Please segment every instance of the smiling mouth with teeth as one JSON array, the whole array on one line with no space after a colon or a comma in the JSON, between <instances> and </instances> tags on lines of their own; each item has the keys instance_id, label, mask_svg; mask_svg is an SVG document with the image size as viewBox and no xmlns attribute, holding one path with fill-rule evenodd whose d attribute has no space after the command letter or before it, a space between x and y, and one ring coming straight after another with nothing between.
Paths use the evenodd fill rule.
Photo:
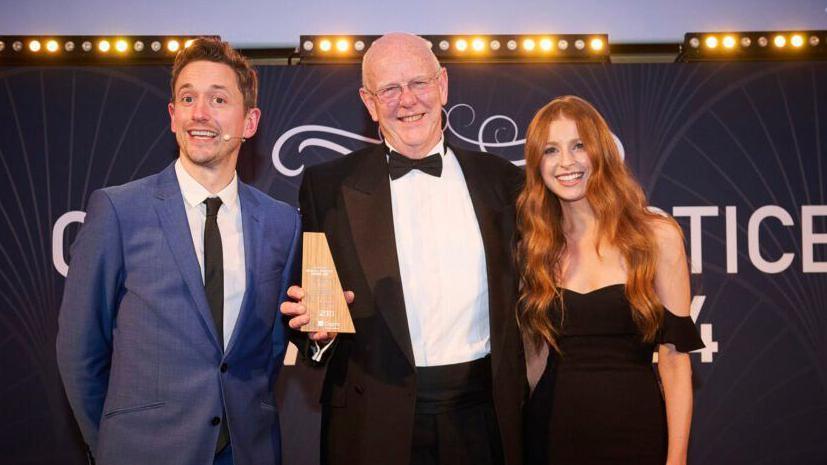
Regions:
<instances>
[{"instance_id":1,"label":"smiling mouth with teeth","mask_svg":"<svg viewBox=\"0 0 827 465\"><path fill-rule=\"evenodd\" d=\"M399 117L398 119L404 122L413 122L418 121L424 117L424 114L415 114L417 115L412 115L403 117Z\"/></svg>"},{"instance_id":2,"label":"smiling mouth with teeth","mask_svg":"<svg viewBox=\"0 0 827 465\"><path fill-rule=\"evenodd\" d=\"M555 176L559 181L564 182L570 182L581 179L584 175L584 172L571 172L573 173L568 173Z\"/></svg>"},{"instance_id":3,"label":"smiling mouth with teeth","mask_svg":"<svg viewBox=\"0 0 827 465\"><path fill-rule=\"evenodd\" d=\"M196 137L213 138L218 136L218 133L213 131L207 130L189 130L188 133L191 137Z\"/></svg>"}]
</instances>

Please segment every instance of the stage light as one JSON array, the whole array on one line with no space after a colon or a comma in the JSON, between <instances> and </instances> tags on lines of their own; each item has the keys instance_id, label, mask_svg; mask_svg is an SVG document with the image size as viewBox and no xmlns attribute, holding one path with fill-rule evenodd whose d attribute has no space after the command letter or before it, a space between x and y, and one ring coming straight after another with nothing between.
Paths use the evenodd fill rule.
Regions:
<instances>
[{"instance_id":1,"label":"stage light","mask_svg":"<svg viewBox=\"0 0 827 465\"><path fill-rule=\"evenodd\" d=\"M512 61L535 60L556 62L568 61L609 62L608 37L604 34L571 34L553 35L542 35L442 35L422 36L439 60L478 61ZM364 53L379 36L344 36L328 35L324 36L302 35L299 39L298 56L302 63L338 63L361 60ZM563 52L560 45L569 51ZM577 46L568 47L570 43ZM331 50L337 53L326 53Z\"/></svg>"},{"instance_id":2,"label":"stage light","mask_svg":"<svg viewBox=\"0 0 827 465\"><path fill-rule=\"evenodd\" d=\"M730 31L721 33L711 32L693 32L685 34L683 45L676 61L696 61L777 60L827 59L827 46L820 39L826 31L800 31L748 31L742 32ZM699 40L703 46L697 46Z\"/></svg>"},{"instance_id":3,"label":"stage light","mask_svg":"<svg viewBox=\"0 0 827 465\"><path fill-rule=\"evenodd\" d=\"M185 41L184 46L185 49L190 47L194 41L194 39L190 39Z\"/></svg>"},{"instance_id":4,"label":"stage light","mask_svg":"<svg viewBox=\"0 0 827 465\"><path fill-rule=\"evenodd\" d=\"M798 34L796 34L791 37L790 42L791 45L796 48L800 48L804 43L804 37Z\"/></svg>"},{"instance_id":5,"label":"stage light","mask_svg":"<svg viewBox=\"0 0 827 465\"><path fill-rule=\"evenodd\" d=\"M717 37L713 36L708 36L705 40L705 44L707 48L712 49L716 48L718 45L718 41Z\"/></svg>"},{"instance_id":6,"label":"stage light","mask_svg":"<svg viewBox=\"0 0 827 465\"><path fill-rule=\"evenodd\" d=\"M117 60L118 63L169 63L172 57L163 47L162 43L169 43L169 52L182 48L180 44L196 39L192 36L165 37L151 36L5 36L0 35L0 42L12 47L4 46L0 51L0 64L36 64L45 62L54 63L56 59L62 64L82 63L89 64L98 64ZM16 52L28 52L21 54L12 54L12 50ZM152 51L145 45L151 43Z\"/></svg>"},{"instance_id":7,"label":"stage light","mask_svg":"<svg viewBox=\"0 0 827 465\"><path fill-rule=\"evenodd\" d=\"M485 46L485 41L484 41L480 38L474 38L472 41L471 45L473 50L477 52L480 52L484 50Z\"/></svg>"},{"instance_id":8,"label":"stage light","mask_svg":"<svg viewBox=\"0 0 827 465\"><path fill-rule=\"evenodd\" d=\"M0 52L2 52L5 48L5 42L1 41L0 42Z\"/></svg>"}]
</instances>

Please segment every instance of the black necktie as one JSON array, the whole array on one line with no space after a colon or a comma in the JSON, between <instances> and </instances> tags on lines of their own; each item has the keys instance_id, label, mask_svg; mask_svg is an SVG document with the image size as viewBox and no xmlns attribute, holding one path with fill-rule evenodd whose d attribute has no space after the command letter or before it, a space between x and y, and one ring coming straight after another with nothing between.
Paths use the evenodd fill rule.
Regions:
<instances>
[{"instance_id":1,"label":"black necktie","mask_svg":"<svg viewBox=\"0 0 827 465\"><path fill-rule=\"evenodd\" d=\"M220 198L214 197L205 199L206 207L206 217L204 237L204 278L206 294L219 339L223 345L223 303L224 299L223 256L221 237L217 222L217 215L222 202Z\"/></svg>"},{"instance_id":2,"label":"black necktie","mask_svg":"<svg viewBox=\"0 0 827 465\"><path fill-rule=\"evenodd\" d=\"M438 153L430 155L422 159L412 159L404 156L390 149L388 163L389 173L392 180L398 179L414 169L417 169L427 174L437 177L441 177L442 167L442 155Z\"/></svg>"},{"instance_id":3,"label":"black necktie","mask_svg":"<svg viewBox=\"0 0 827 465\"><path fill-rule=\"evenodd\" d=\"M221 237L217 222L217 215L222 202L219 197L205 199L206 209L206 217L204 235L204 279L206 295L222 349L223 349L223 314L224 288L223 253ZM222 419L220 419L220 429L216 447L216 454L222 451L229 442L229 434L227 426L226 416L222 410Z\"/></svg>"}]
</instances>

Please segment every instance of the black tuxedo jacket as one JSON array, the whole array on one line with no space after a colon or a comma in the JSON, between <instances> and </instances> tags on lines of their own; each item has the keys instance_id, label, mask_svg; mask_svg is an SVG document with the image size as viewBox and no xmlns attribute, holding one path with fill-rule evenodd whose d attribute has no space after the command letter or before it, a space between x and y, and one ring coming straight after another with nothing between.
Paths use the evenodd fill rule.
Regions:
<instances>
[{"instance_id":1,"label":"black tuxedo jacket","mask_svg":"<svg viewBox=\"0 0 827 465\"><path fill-rule=\"evenodd\" d=\"M328 464L366 465L409 464L416 395L416 374L396 250L389 178L384 145L359 150L341 159L308 168L299 189L304 231L325 232L344 288L355 292L356 298L350 309L357 333L339 335L330 355L322 393L322 461ZM486 257L489 300L493 396L506 464L511 465L522 463L521 408L527 393L524 354L515 316L517 286L512 257L515 209L514 202L523 180L522 170L494 155L451 148L459 161L479 224Z\"/></svg>"}]
</instances>

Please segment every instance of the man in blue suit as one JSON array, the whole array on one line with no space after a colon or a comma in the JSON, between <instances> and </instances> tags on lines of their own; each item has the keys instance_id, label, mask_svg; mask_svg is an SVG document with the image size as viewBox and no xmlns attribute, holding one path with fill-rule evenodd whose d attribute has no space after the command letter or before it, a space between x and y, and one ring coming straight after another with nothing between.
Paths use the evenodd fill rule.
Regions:
<instances>
[{"instance_id":1,"label":"man in blue suit","mask_svg":"<svg viewBox=\"0 0 827 465\"><path fill-rule=\"evenodd\" d=\"M273 393L274 380L282 363L286 341L284 327L276 314L291 279L299 242L300 222L296 210L239 181L235 170L241 142L255 134L261 113L256 107L257 77L247 60L219 40L199 39L178 54L172 73L171 127L180 148L178 160L158 174L120 186L99 190L90 195L85 222L75 241L60 314L57 347L59 366L65 389L84 438L98 465L120 464L161 465L197 465L220 464L255 465L280 463L280 434Z\"/></svg>"}]
</instances>

